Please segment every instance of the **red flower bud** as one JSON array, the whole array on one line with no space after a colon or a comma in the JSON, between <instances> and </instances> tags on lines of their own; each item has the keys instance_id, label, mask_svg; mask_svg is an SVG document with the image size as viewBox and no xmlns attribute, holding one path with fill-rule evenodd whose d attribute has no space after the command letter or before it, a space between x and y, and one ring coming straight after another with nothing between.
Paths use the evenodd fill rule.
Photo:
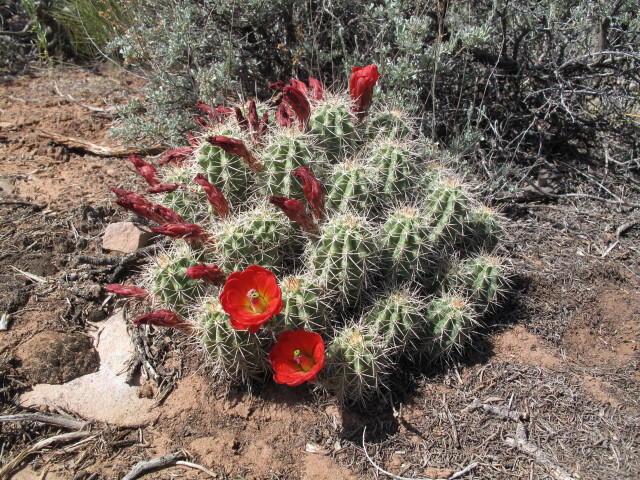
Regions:
<instances>
[{"instance_id":1,"label":"red flower bud","mask_svg":"<svg viewBox=\"0 0 640 480\"><path fill-rule=\"evenodd\" d=\"M297 88L292 86L286 86L283 91L283 101L287 103L295 113L295 114L298 119L300 129L305 129L309 120L311 109L309 102L305 94Z\"/></svg>"},{"instance_id":2,"label":"red flower bud","mask_svg":"<svg viewBox=\"0 0 640 480\"><path fill-rule=\"evenodd\" d=\"M129 159L134 165L139 174L140 174L150 186L155 186L161 183L157 178L157 173L155 168L140 157L137 154L133 153L129 156Z\"/></svg>"},{"instance_id":3,"label":"red flower bud","mask_svg":"<svg viewBox=\"0 0 640 480\"><path fill-rule=\"evenodd\" d=\"M247 119L244 116L242 112L239 107L234 107L234 111L236 119L239 125L244 132L249 131L249 123Z\"/></svg>"},{"instance_id":4,"label":"red flower bud","mask_svg":"<svg viewBox=\"0 0 640 480\"><path fill-rule=\"evenodd\" d=\"M309 76L309 85L313 92L312 98L315 100L324 100L324 94L325 88L323 83L319 80Z\"/></svg>"},{"instance_id":5,"label":"red flower bud","mask_svg":"<svg viewBox=\"0 0 640 480\"><path fill-rule=\"evenodd\" d=\"M260 120L258 127L258 130L259 136L263 136L267 131L269 126L269 121L268 112L265 112Z\"/></svg>"},{"instance_id":6,"label":"red flower bud","mask_svg":"<svg viewBox=\"0 0 640 480\"><path fill-rule=\"evenodd\" d=\"M255 100L251 99L249 103L248 112L248 121L252 131L256 133L259 129L260 120L258 116L256 104Z\"/></svg>"},{"instance_id":7,"label":"red flower bud","mask_svg":"<svg viewBox=\"0 0 640 480\"><path fill-rule=\"evenodd\" d=\"M186 275L190 278L195 279L201 279L204 281L213 285L221 285L225 279L225 273L215 264L207 265L201 261L198 265L189 267L186 271Z\"/></svg>"},{"instance_id":8,"label":"red flower bud","mask_svg":"<svg viewBox=\"0 0 640 480\"><path fill-rule=\"evenodd\" d=\"M379 78L379 73L376 65L369 65L363 68L354 66L350 80L349 89L351 98L354 103L352 110L360 122L365 117L371 104L374 86Z\"/></svg>"},{"instance_id":9,"label":"red flower bud","mask_svg":"<svg viewBox=\"0 0 640 480\"><path fill-rule=\"evenodd\" d=\"M156 233L176 239L182 239L188 241L190 244L209 239L209 235L201 226L188 223L165 223L164 225L157 227L152 227L151 230Z\"/></svg>"},{"instance_id":10,"label":"red flower bud","mask_svg":"<svg viewBox=\"0 0 640 480\"><path fill-rule=\"evenodd\" d=\"M149 296L149 292L139 287L135 286L128 286L117 284L110 284L104 286L105 290L115 294L134 299L139 300L145 300Z\"/></svg>"},{"instance_id":11,"label":"red flower bud","mask_svg":"<svg viewBox=\"0 0 640 480\"><path fill-rule=\"evenodd\" d=\"M291 79L290 82L291 85L301 91L304 95L308 95L308 89L307 85L303 82L297 79Z\"/></svg>"},{"instance_id":12,"label":"red flower bud","mask_svg":"<svg viewBox=\"0 0 640 480\"><path fill-rule=\"evenodd\" d=\"M165 155L159 162L160 165L165 165L166 163L173 162L178 165L181 165L184 161L193 151L193 147L184 147L176 149L167 151Z\"/></svg>"},{"instance_id":13,"label":"red flower bud","mask_svg":"<svg viewBox=\"0 0 640 480\"><path fill-rule=\"evenodd\" d=\"M282 91L285 87L286 85L284 81L280 80L277 81L269 85L269 89L276 91Z\"/></svg>"},{"instance_id":14,"label":"red flower bud","mask_svg":"<svg viewBox=\"0 0 640 480\"><path fill-rule=\"evenodd\" d=\"M292 117L293 111L283 102L281 102L278 107L276 114L276 119L278 123L281 127L289 128L292 127L293 122Z\"/></svg>"},{"instance_id":15,"label":"red flower bud","mask_svg":"<svg viewBox=\"0 0 640 480\"><path fill-rule=\"evenodd\" d=\"M115 201L118 205L142 217L154 222L161 224L165 223L167 221L163 217L153 210L154 204L153 204L140 195L133 194L133 195L125 197L118 197Z\"/></svg>"},{"instance_id":16,"label":"red flower bud","mask_svg":"<svg viewBox=\"0 0 640 480\"><path fill-rule=\"evenodd\" d=\"M177 190L179 188L184 186L178 183L164 183L156 186L148 188L146 192L154 194L163 193L171 193Z\"/></svg>"},{"instance_id":17,"label":"red flower bud","mask_svg":"<svg viewBox=\"0 0 640 480\"><path fill-rule=\"evenodd\" d=\"M211 123L204 118L204 117L196 115L195 114L192 118L197 127L199 127L205 129L211 127Z\"/></svg>"},{"instance_id":18,"label":"red flower bud","mask_svg":"<svg viewBox=\"0 0 640 480\"><path fill-rule=\"evenodd\" d=\"M286 216L291 220L299 223L303 230L310 233L317 233L318 227L309 215L301 202L297 200L279 196L272 196L269 197L269 202L281 209Z\"/></svg>"},{"instance_id":19,"label":"red flower bud","mask_svg":"<svg viewBox=\"0 0 640 480\"><path fill-rule=\"evenodd\" d=\"M189 142L192 147L197 147L199 146L201 142L199 138L195 136L196 135L192 132L188 132L187 137Z\"/></svg>"},{"instance_id":20,"label":"red flower bud","mask_svg":"<svg viewBox=\"0 0 640 480\"><path fill-rule=\"evenodd\" d=\"M246 165L251 169L255 171L260 171L261 167L257 160L246 147L242 141L223 136L213 136L206 139L212 145L220 148L227 153L239 156L244 160Z\"/></svg>"},{"instance_id":21,"label":"red flower bud","mask_svg":"<svg viewBox=\"0 0 640 480\"><path fill-rule=\"evenodd\" d=\"M225 219L229 214L229 207L228 203L220 189L213 184L207 181L203 174L199 173L194 179L196 183L203 187L208 200L220 217Z\"/></svg>"},{"instance_id":22,"label":"red flower bud","mask_svg":"<svg viewBox=\"0 0 640 480\"><path fill-rule=\"evenodd\" d=\"M142 315L133 320L133 322L136 326L145 325L152 325L158 327L176 328L182 330L189 331L192 329L192 325L173 311L164 309L160 309L153 312Z\"/></svg>"},{"instance_id":23,"label":"red flower bud","mask_svg":"<svg viewBox=\"0 0 640 480\"><path fill-rule=\"evenodd\" d=\"M165 224L163 223L171 223L180 224L184 223L184 219L179 215L175 212L169 208L165 207L161 205L152 205L151 210L163 220L163 221L157 223Z\"/></svg>"},{"instance_id":24,"label":"red flower bud","mask_svg":"<svg viewBox=\"0 0 640 480\"><path fill-rule=\"evenodd\" d=\"M313 216L317 219L323 219L325 215L325 198L322 186L312 173L310 167L298 167L292 174L302 182L303 192L306 199L313 212Z\"/></svg>"}]
</instances>

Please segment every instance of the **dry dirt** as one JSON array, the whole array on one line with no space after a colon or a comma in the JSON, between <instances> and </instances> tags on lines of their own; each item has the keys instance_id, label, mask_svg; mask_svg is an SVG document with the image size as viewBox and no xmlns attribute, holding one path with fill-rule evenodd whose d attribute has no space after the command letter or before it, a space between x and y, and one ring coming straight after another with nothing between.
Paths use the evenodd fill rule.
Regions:
<instances>
[{"instance_id":1,"label":"dry dirt","mask_svg":"<svg viewBox=\"0 0 640 480\"><path fill-rule=\"evenodd\" d=\"M608 208L607 204L565 198L554 203L504 204L508 236L503 253L513 261L513 287L500 311L493 312L475 344L451 364L427 375L414 372L407 377L406 390L390 392L387 402L365 412L345 409L306 387L293 389L269 383L251 393L214 384L184 336L163 332L150 338L132 330L137 347L146 350L159 373L157 380L144 382L139 395L157 399L158 417L139 429L94 424L97 436L82 444L67 443L27 457L17 478L121 479L136 462L183 450L191 462L204 466L221 478L343 479L374 478L378 475L361 446L366 426L367 453L379 467L407 478L444 477L477 463L462 479L559 478L564 472L581 479L631 479L640 477L640 377L638 373L640 322L639 218L637 210ZM102 67L90 71L78 68L47 70L9 79L0 86L0 315L10 316L8 330L0 331L0 402L4 414L23 412L16 404L17 395L41 381L59 383L97 369L95 351L84 342L91 322L100 322L114 311L113 301L107 302L99 285L135 276L140 258L118 267L118 256L100 251L100 237L108 223L129 219L129 214L113 208L109 186L143 190L126 158L100 157L51 143L42 131L83 139L99 145L114 145L107 132L112 118L107 109L135 91L137 84L119 73ZM32 422L0 423L0 461L4 465L39 440L66 431ZM144 478L204 479L210 476L184 464L147 474ZM522 413L518 420L502 418L506 411ZM94 266L86 257L113 259ZM523 434L527 443L519 447L511 441ZM633 224L617 237L616 228L629 223ZM486 409L468 407L477 399Z\"/></svg>"}]
</instances>

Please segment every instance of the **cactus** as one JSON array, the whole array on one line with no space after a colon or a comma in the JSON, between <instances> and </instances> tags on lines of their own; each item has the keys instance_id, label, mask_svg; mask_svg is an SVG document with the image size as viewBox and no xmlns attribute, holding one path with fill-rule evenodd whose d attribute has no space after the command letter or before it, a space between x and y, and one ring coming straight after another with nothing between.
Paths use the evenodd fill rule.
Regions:
<instances>
[{"instance_id":1,"label":"cactus","mask_svg":"<svg viewBox=\"0 0 640 480\"><path fill-rule=\"evenodd\" d=\"M378 70L373 66L354 70L349 97L336 93L324 95L319 82L309 79L310 87L294 79L291 85L273 84L283 94L280 106L262 106L276 122L259 121L255 102L250 102L247 117L240 109L206 108L213 125L191 142L199 144L179 167L165 168L164 181L182 183L182 188L165 194L163 202L193 225L170 224L157 231L180 239L177 247L163 254L147 268L148 297L161 309L175 310L193 329L220 378L244 381L266 378L272 358L266 354L277 343L280 357L273 361L287 363L289 372L317 375L317 383L348 403L371 400L392 381L399 365L433 360L464 346L488 306L495 304L505 284L503 262L492 254L500 240L500 217L481 205L443 164L445 156L419 136L412 122L397 110L381 108L368 114ZM209 284L186 277L185 269L200 262L215 264L230 276L224 287L214 284L219 272L209 278ZM301 329L320 335L286 334L282 345L275 340L284 333ZM141 212L152 208L140 198L128 195ZM254 288L246 286L254 274L261 279ZM230 298L237 302L231 310L223 311ZM327 356L314 350L320 344ZM304 342L300 348L291 345L293 341ZM144 317L147 323L160 316Z\"/></svg>"}]
</instances>

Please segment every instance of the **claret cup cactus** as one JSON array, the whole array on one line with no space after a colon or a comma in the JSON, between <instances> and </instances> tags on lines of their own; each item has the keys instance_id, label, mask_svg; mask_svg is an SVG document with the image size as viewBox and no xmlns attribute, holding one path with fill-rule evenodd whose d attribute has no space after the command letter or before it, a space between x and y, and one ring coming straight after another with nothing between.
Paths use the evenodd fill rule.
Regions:
<instances>
[{"instance_id":1,"label":"claret cup cactus","mask_svg":"<svg viewBox=\"0 0 640 480\"><path fill-rule=\"evenodd\" d=\"M109 285L108 290L149 303L152 311L133 322L182 329L197 337L219 378L249 382L273 375L274 381L292 386L311 381L347 402L366 402L386 389L398 368L411 362L424 365L465 345L484 312L498 301L505 283L503 263L494 254L500 238L500 217L478 202L455 176L430 158L436 156L402 111L374 106L373 91L379 75L376 65L353 68L348 94L326 91L319 80L280 82L271 85L281 103L258 104L254 101L232 108L197 103L204 116L195 118L202 132L189 134L190 146L168 152L157 169L136 155L130 159L149 185L148 196L113 188L120 205L159 224L152 230L175 239L174 246L150 263L142 287Z\"/></svg>"}]
</instances>

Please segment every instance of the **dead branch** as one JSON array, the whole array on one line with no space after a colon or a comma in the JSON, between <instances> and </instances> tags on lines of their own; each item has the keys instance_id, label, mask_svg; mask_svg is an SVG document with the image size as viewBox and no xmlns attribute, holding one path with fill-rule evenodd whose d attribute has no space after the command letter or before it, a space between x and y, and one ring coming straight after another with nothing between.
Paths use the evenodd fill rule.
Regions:
<instances>
[{"instance_id":1,"label":"dead branch","mask_svg":"<svg viewBox=\"0 0 640 480\"><path fill-rule=\"evenodd\" d=\"M138 462L126 476L121 479L123 480L132 480L149 471L175 465L176 461L182 458L187 458L183 451L179 451L161 457L155 458L151 460Z\"/></svg>"},{"instance_id":2,"label":"dead branch","mask_svg":"<svg viewBox=\"0 0 640 480\"><path fill-rule=\"evenodd\" d=\"M79 431L75 432L71 432L54 436L40 441L23 451L10 461L4 465L0 471L0 480L8 480L13 472L18 468L27 457L56 443L80 439L90 436L92 432L84 431Z\"/></svg>"},{"instance_id":3,"label":"dead branch","mask_svg":"<svg viewBox=\"0 0 640 480\"><path fill-rule=\"evenodd\" d=\"M38 134L43 137L47 138L54 143L59 144L71 149L79 150L100 156L115 157L124 157L134 153L149 155L159 154L165 151L166 147L161 145L157 145L144 149L140 149L120 147L111 147L94 144L84 140L66 136L43 130L38 130Z\"/></svg>"},{"instance_id":4,"label":"dead branch","mask_svg":"<svg viewBox=\"0 0 640 480\"><path fill-rule=\"evenodd\" d=\"M218 476L219 475L202 466L191 462L179 460L180 461L176 461L176 465L179 465L188 467L196 469L201 471L205 473L211 477L212 478L217 478Z\"/></svg>"},{"instance_id":5,"label":"dead branch","mask_svg":"<svg viewBox=\"0 0 640 480\"><path fill-rule=\"evenodd\" d=\"M463 469L451 475L445 479L436 479L426 478L419 479L407 477L402 477L391 473L383 469L374 462L369 455L366 448L365 438L366 430L365 426L363 430L362 442L362 446L366 457L370 464L378 471L390 477L394 478L398 480L452 480L463 477L467 473L476 468L479 464L475 462L472 463Z\"/></svg>"},{"instance_id":6,"label":"dead branch","mask_svg":"<svg viewBox=\"0 0 640 480\"><path fill-rule=\"evenodd\" d=\"M0 422L9 422L26 421L43 423L73 430L81 430L87 426L90 422L83 422L59 416L56 416L39 413L26 413L24 414L19 414L0 416Z\"/></svg>"},{"instance_id":7,"label":"dead branch","mask_svg":"<svg viewBox=\"0 0 640 480\"><path fill-rule=\"evenodd\" d=\"M547 470L552 476L558 480L576 480L568 472L561 467L553 463L547 454L541 450L533 443L528 440L526 429L522 421L529 421L529 416L525 413L512 411L508 408L484 404L476 398L471 404L466 407L463 411L471 411L481 409L498 417L507 420L511 420L516 422L516 430L515 439L506 437L505 442L508 446L516 448L525 454L533 458L535 462Z\"/></svg>"}]
</instances>

